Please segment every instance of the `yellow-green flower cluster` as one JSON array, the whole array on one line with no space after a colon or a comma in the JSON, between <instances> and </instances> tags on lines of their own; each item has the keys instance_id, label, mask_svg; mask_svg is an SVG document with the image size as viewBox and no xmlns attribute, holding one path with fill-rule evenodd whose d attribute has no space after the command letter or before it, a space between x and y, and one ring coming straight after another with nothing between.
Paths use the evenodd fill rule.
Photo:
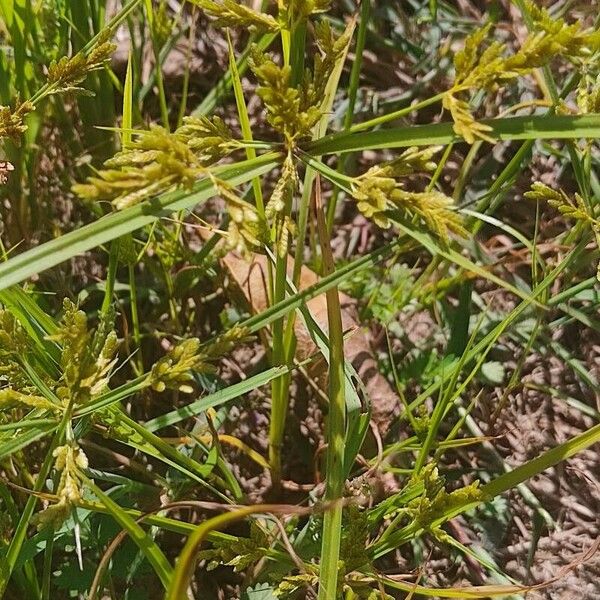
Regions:
<instances>
[{"instance_id":1,"label":"yellow-green flower cluster","mask_svg":"<svg viewBox=\"0 0 600 600\"><path fill-rule=\"evenodd\" d=\"M219 190L220 194L226 202L229 218L226 240L226 245L229 250L235 251L245 257L249 257L251 251L259 251L268 241L268 229L265 221L259 214L255 207L238 196L232 188L216 179L215 184Z\"/></svg>"},{"instance_id":2,"label":"yellow-green flower cluster","mask_svg":"<svg viewBox=\"0 0 600 600\"><path fill-rule=\"evenodd\" d=\"M215 18L215 25L223 27L240 27L247 28L251 30L268 31L279 31L279 24L273 17L267 14L255 11L241 2L234 0L189 0L200 8L208 15Z\"/></svg>"},{"instance_id":3,"label":"yellow-green flower cluster","mask_svg":"<svg viewBox=\"0 0 600 600\"><path fill-rule=\"evenodd\" d=\"M0 139L5 138L9 138L18 144L23 133L27 130L27 126L25 122L25 118L27 114L35 110L35 106L30 101L21 102L17 99L14 110L7 106L0 106Z\"/></svg>"},{"instance_id":4,"label":"yellow-green flower cluster","mask_svg":"<svg viewBox=\"0 0 600 600\"><path fill-rule=\"evenodd\" d=\"M430 159L440 148L430 148L423 150L410 148L397 159L387 164L375 166L353 181L352 194L357 201L359 210L367 217L383 228L389 228L395 211L400 213L400 217L410 219L415 217L443 242L448 243L451 232L462 236L466 235L460 215L455 212L452 199L440 192L434 190L422 192L409 192L403 189L401 183L396 179L421 171L432 171L436 164Z\"/></svg>"},{"instance_id":5,"label":"yellow-green flower cluster","mask_svg":"<svg viewBox=\"0 0 600 600\"><path fill-rule=\"evenodd\" d=\"M291 86L291 69L290 65L278 66L270 56L254 49L251 66L259 82L257 93L265 105L267 112L267 120L274 129L282 134L287 142L291 143L298 138L307 136L320 118L321 112L318 106L311 103L307 97L306 89Z\"/></svg>"},{"instance_id":6,"label":"yellow-green flower cluster","mask_svg":"<svg viewBox=\"0 0 600 600\"><path fill-rule=\"evenodd\" d=\"M544 201L556 209L564 216L579 222L590 228L595 237L597 246L600 248L600 220L594 216L592 211L586 204L583 198L576 192L572 200L563 190L555 190L540 182L537 182L532 185L532 190L524 194L527 199L538 201ZM597 269L597 277L600 281L600 262Z\"/></svg>"},{"instance_id":7,"label":"yellow-green flower cluster","mask_svg":"<svg viewBox=\"0 0 600 600\"><path fill-rule=\"evenodd\" d=\"M148 383L154 390L161 392L167 389L172 389L191 394L194 388L190 385L194 378L194 373L215 373L215 366L210 362L230 351L236 345L249 339L246 330L234 327L216 339L210 344L203 347L197 338L190 338L182 341L173 348L153 366L148 377Z\"/></svg>"},{"instance_id":8,"label":"yellow-green flower cluster","mask_svg":"<svg viewBox=\"0 0 600 600\"><path fill-rule=\"evenodd\" d=\"M278 66L269 55L261 52L255 47L252 54L251 67L259 82L257 93L267 108L267 119L271 126L283 136L289 147L299 138L310 136L313 128L320 119L327 85L337 62L346 50L351 36L352 28L348 27L341 36L335 37L328 22L324 21L315 27L315 34L317 45L320 51L315 58L313 72L307 71L299 85L292 87L291 80L292 71L289 65Z\"/></svg>"},{"instance_id":9,"label":"yellow-green flower cluster","mask_svg":"<svg viewBox=\"0 0 600 600\"><path fill-rule=\"evenodd\" d=\"M116 361L116 355L118 348L117 334L109 328L108 324L101 324L95 333L89 330L85 313L77 308L70 300L65 299L62 326L59 333L48 338L59 343L62 348L61 358L62 376L55 390L57 396L66 404L71 403L77 405L83 405L103 390L107 384Z\"/></svg>"},{"instance_id":10,"label":"yellow-green flower cluster","mask_svg":"<svg viewBox=\"0 0 600 600\"><path fill-rule=\"evenodd\" d=\"M434 463L427 464L417 478L413 478L413 482L420 481L424 484L424 492L420 497L412 501L408 507L408 512L417 524L426 529L439 518L452 511L453 508L461 507L480 500L484 497L479 484L479 480L449 493L446 489L445 477L440 476L437 468Z\"/></svg>"},{"instance_id":11,"label":"yellow-green flower cluster","mask_svg":"<svg viewBox=\"0 0 600 600\"><path fill-rule=\"evenodd\" d=\"M127 208L175 186L191 187L200 176L207 174L206 166L212 164L240 147L240 143L233 139L229 130L219 118L187 117L180 128L172 134L157 125L151 125L149 130L135 132L133 141L123 150L104 163L104 168L94 176L88 177L86 183L73 185L73 191L83 199L111 201L117 209Z\"/></svg>"},{"instance_id":12,"label":"yellow-green flower cluster","mask_svg":"<svg viewBox=\"0 0 600 600\"><path fill-rule=\"evenodd\" d=\"M53 411L59 410L61 408L42 396L24 393L9 387L0 390L0 409L9 408L13 406L18 405L29 408Z\"/></svg>"},{"instance_id":13,"label":"yellow-green flower cluster","mask_svg":"<svg viewBox=\"0 0 600 600\"><path fill-rule=\"evenodd\" d=\"M52 61L48 68L48 73L47 80L51 87L52 93L61 93L75 91L82 92L82 88L78 87L90 72L100 69L110 59L116 48L116 45L110 41L111 31L106 29L100 36L96 44L88 54L80 52L71 57L63 57L57 61Z\"/></svg>"},{"instance_id":14,"label":"yellow-green flower cluster","mask_svg":"<svg viewBox=\"0 0 600 600\"><path fill-rule=\"evenodd\" d=\"M444 95L443 104L453 117L455 132L470 143L478 139L494 142L489 135L490 127L477 122L471 113L468 100L462 97L465 93L480 90L492 91L504 85L509 81L527 74L535 69L549 64L553 59L560 57L573 61L585 60L600 50L600 31L583 31L579 23L568 24L562 19L553 19L546 10L537 7L533 2L528 2L528 9L533 18L535 30L530 33L519 50L513 54L507 54L507 45L496 41L487 44L493 25L488 24L469 35L462 50L456 53L454 60L455 72L455 82L451 89Z\"/></svg>"},{"instance_id":15,"label":"yellow-green flower cluster","mask_svg":"<svg viewBox=\"0 0 600 600\"><path fill-rule=\"evenodd\" d=\"M51 505L35 517L39 528L51 525L55 528L61 525L69 516L73 507L77 505L82 499L82 481L80 471L88 468L88 459L84 452L75 444L67 444L56 448L53 453L55 460L55 468L60 474L60 479L56 491L58 502Z\"/></svg>"}]
</instances>

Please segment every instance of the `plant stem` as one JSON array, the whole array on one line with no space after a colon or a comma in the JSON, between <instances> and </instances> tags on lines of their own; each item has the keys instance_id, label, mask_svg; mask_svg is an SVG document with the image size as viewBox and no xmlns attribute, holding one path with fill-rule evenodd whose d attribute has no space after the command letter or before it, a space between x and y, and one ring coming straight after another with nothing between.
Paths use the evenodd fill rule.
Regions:
<instances>
[{"instance_id":1,"label":"plant stem","mask_svg":"<svg viewBox=\"0 0 600 600\"><path fill-rule=\"evenodd\" d=\"M272 399L269 439L269 460L271 467L271 478L274 491L279 489L281 478L281 455L288 405L289 392L287 383L289 379L283 376L273 380L271 385ZM274 249L276 257L275 276L272 304L276 304L285 300L288 257L288 247L281 248L281 236L286 235L287 219L291 212L293 196L293 191L290 189L286 191L285 206L281 215L276 220L274 240ZM286 349L284 341L285 337L284 332L286 318L283 316L272 323L272 366L279 366L287 364L289 353Z\"/></svg>"},{"instance_id":2,"label":"plant stem","mask_svg":"<svg viewBox=\"0 0 600 600\"><path fill-rule=\"evenodd\" d=\"M157 86L158 88L160 109L163 126L168 132L170 128L169 123L168 107L166 97L162 72L162 66L160 53L160 49L158 46L158 41L155 34L154 21L154 13L151 1L146 0L146 9L152 45L153 52L155 59L155 74Z\"/></svg>"},{"instance_id":3,"label":"plant stem","mask_svg":"<svg viewBox=\"0 0 600 600\"><path fill-rule=\"evenodd\" d=\"M242 134L244 141L253 142L253 135L243 91L242 84L229 32L227 38L229 50L230 72L240 123ZM253 190L256 207L259 214L262 218L265 218L265 209L260 177L255 177L252 181ZM249 160L257 158L256 152L255 148L251 146L246 146L246 155Z\"/></svg>"},{"instance_id":4,"label":"plant stem","mask_svg":"<svg viewBox=\"0 0 600 600\"><path fill-rule=\"evenodd\" d=\"M362 0L361 5L360 19L355 50L355 56L351 71L350 80L348 91L348 105L344 120L343 130L348 131L352 125L356 103L361 71L363 55L371 9L371 0ZM331 233L336 208L340 192L339 187L334 187L333 193L327 209L327 220L328 232ZM338 172L345 173L348 161L351 156L350 154L340 156L338 166Z\"/></svg>"},{"instance_id":5,"label":"plant stem","mask_svg":"<svg viewBox=\"0 0 600 600\"><path fill-rule=\"evenodd\" d=\"M343 467L344 459L344 441L346 421L346 405L345 398L343 330L338 288L335 286L326 292L330 359L329 366L329 408L327 432L326 500L332 502L342 498L344 487ZM343 508L341 503L335 503L324 515L318 600L335 600L337 596L339 554L340 550ZM317 222L325 276L333 273L335 269L320 192L320 179L317 174L315 201L317 216Z\"/></svg>"},{"instance_id":6,"label":"plant stem","mask_svg":"<svg viewBox=\"0 0 600 600\"><path fill-rule=\"evenodd\" d=\"M137 371L136 375L140 375L144 372L143 359L141 344L141 339L139 318L137 302L137 286L135 276L135 270L134 266L130 264L128 267L128 275L130 287L130 306L133 330L133 337L136 347L137 352L136 365Z\"/></svg>"},{"instance_id":7,"label":"plant stem","mask_svg":"<svg viewBox=\"0 0 600 600\"><path fill-rule=\"evenodd\" d=\"M434 104L442 99L445 93L444 92L435 95L427 99L394 112L388 113L364 122L357 124L350 128L350 131L355 132L361 131L372 128L385 123L395 120L413 112Z\"/></svg>"}]
</instances>

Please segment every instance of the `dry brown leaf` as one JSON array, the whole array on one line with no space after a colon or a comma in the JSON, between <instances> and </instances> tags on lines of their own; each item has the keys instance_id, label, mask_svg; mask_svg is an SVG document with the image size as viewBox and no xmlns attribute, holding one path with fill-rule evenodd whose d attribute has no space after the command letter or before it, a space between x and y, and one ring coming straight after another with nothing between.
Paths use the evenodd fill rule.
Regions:
<instances>
[{"instance_id":1,"label":"dry brown leaf","mask_svg":"<svg viewBox=\"0 0 600 600\"><path fill-rule=\"evenodd\" d=\"M386 379L379 371L377 362L370 345L367 333L356 320L353 299L340 292L340 299L344 331L351 332L345 343L345 356L358 373L372 402L372 418L383 436L388 431L396 415L400 404L398 397ZM221 263L225 267L236 287L240 290L253 313L260 313L268 307L266 285L268 280L267 269L267 257L256 254L251 261L247 261L230 252L221 259ZM313 354L317 349L304 325L300 319L296 319L295 331L297 339L296 357L300 362ZM307 305L311 315L323 330L327 332L327 308L325 296L321 295L308 301ZM318 276L311 270L303 265L302 269L299 288L303 290L318 282ZM322 381L326 375L324 361L318 361L316 368L310 371L310 376ZM292 275L293 261L288 258L288 275Z\"/></svg>"}]
</instances>

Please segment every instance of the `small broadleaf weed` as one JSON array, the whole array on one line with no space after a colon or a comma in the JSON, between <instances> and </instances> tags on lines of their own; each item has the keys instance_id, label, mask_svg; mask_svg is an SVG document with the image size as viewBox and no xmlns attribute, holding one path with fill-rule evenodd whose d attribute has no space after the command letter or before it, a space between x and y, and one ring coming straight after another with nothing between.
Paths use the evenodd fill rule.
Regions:
<instances>
[{"instance_id":1,"label":"small broadleaf weed","mask_svg":"<svg viewBox=\"0 0 600 600\"><path fill-rule=\"evenodd\" d=\"M234 540L225 539L215 541L211 549L203 550L199 552L199 559L207 561L206 571L211 571L223 565L233 567L235 572L240 572L257 563L268 554L271 544L269 539L262 527L260 527L256 521L252 521L250 527L250 536L247 538L241 537Z\"/></svg>"},{"instance_id":2,"label":"small broadleaf weed","mask_svg":"<svg viewBox=\"0 0 600 600\"><path fill-rule=\"evenodd\" d=\"M273 592L274 597L280 600L292 600L299 597L298 594L305 592L307 587L316 587L318 583L319 579L318 575L314 573L308 572L301 574L286 576L280 581L277 587Z\"/></svg>"}]
</instances>

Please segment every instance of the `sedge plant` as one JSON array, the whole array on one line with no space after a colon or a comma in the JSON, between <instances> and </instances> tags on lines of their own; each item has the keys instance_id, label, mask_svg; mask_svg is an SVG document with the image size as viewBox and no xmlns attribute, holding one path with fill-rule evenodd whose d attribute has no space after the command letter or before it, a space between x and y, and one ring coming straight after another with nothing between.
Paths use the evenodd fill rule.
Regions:
<instances>
[{"instance_id":1,"label":"sedge plant","mask_svg":"<svg viewBox=\"0 0 600 600\"><path fill-rule=\"evenodd\" d=\"M530 355L559 357L586 390L599 391L581 356L552 337L552 330L567 324L594 332L600 241L595 139L600 136L600 32L572 18L521 0L513 2L529 32L520 40L507 40L493 18L464 27L449 3L415 2L429 26L454 36L443 87L409 105L384 109L364 101L361 91L369 48L391 48L395 41L378 39L378 2L364 0L347 12L327 0L297 0L251 3L228 0L187 0L180 14L170 14L169 3L131 0L109 15L104 1L90 6L64 0L46 32L41 25L49 3L0 2L1 34L13 52L0 55L0 136L4 160L16 163L16 179L4 190L6 214L0 268L0 435L2 530L0 554L0 594L9 598L128 597L153 580L157 599L204 598L217 587L245 598L389 599L414 597L521 597L533 588L506 573L497 556L467 546L449 533L457 515L476 523L513 489L548 528L555 522L527 482L600 441L600 425L595 423L512 469L494 446L495 430ZM39 244L28 240L41 212L32 183L45 131L77 122L86 133L68 139L64 158L75 180L60 188L84 216L53 233L48 221L39 222ZM194 75L187 64L179 91L162 69L178 40L186 42L189 56L201 28L222 36L226 70L194 108ZM379 393L368 393L369 376L351 353L352 336L365 327L384 328L387 347L377 366L397 400L390 423L377 422ZM314 393L320 440L312 463L314 484L295 481L293 431L302 398ZM440 586L418 558L434 547L477 566L486 584ZM438 316L437 335L399 357L394 349L404 338L399 318L417 308ZM341 259L337 231L348 212L367 223L373 243ZM503 268L484 241L489 228L498 229L529 268L526 277ZM525 232L500 209L522 178L530 179L522 201L536 214L533 231ZM234 265L262 264L261 303L220 283L235 278ZM530 164L549 153L573 173L571 189L534 180ZM260 449L233 424L243 409L260 402L266 424ZM566 222L550 258L537 249L547 211ZM260 359L235 382L224 368L241 348L252 348ZM483 424L478 401L493 386L506 386L489 422ZM426 574L411 581L388 573L392 556L403 557ZM551 393L596 422L599 414L590 404L553 387ZM522 349L507 384L505 366L495 356L507 347ZM224 580L211 587L205 581L224 567L240 574L233 593ZM362 321L349 328L343 292L357 297ZM268 476L256 504L245 473L258 469ZM122 83L113 55L125 37L127 58ZM509 309L492 309L486 291L511 298ZM477 461L477 476L467 469L454 479L450 463ZM82 257L100 275L87 279L77 272L75 259ZM491 148L512 150L511 159L489 163ZM26 68L26 55L48 57L44 69ZM376 491L384 475L394 480L393 490ZM426 64L426 51L411 44L410 52ZM303 334L310 340L310 353L300 358ZM459 160L457 179L443 178ZM527 99L523 89L539 91L541 98ZM570 74L556 83L554 69ZM325 319L313 309L322 299Z\"/></svg>"}]
</instances>

